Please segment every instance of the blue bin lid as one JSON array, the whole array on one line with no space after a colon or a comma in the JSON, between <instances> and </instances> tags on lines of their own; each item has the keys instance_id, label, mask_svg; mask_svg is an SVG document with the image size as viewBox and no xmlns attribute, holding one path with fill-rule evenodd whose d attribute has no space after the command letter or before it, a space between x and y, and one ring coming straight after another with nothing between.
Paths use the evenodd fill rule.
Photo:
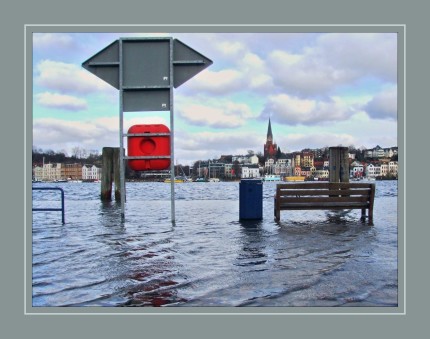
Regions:
<instances>
[{"instance_id":1,"label":"blue bin lid","mask_svg":"<svg viewBox=\"0 0 430 339\"><path fill-rule=\"evenodd\" d=\"M244 183L261 183L262 181L262 179L254 178L250 178L248 179L241 179L241 181L239 182Z\"/></svg>"}]
</instances>

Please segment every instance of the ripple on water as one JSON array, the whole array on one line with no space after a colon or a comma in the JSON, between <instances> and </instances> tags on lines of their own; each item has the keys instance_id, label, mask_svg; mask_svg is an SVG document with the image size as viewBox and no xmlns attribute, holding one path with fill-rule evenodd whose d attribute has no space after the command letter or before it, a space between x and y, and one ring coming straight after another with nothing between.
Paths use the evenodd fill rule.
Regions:
<instances>
[{"instance_id":1,"label":"ripple on water","mask_svg":"<svg viewBox=\"0 0 430 339\"><path fill-rule=\"evenodd\" d=\"M397 304L397 182L377 182L377 195L374 214L374 227L360 221L360 211L294 211L282 213L280 223L273 220L273 194L276 183L265 183L263 189L263 220L239 220L238 183L186 184L176 186L176 222L172 225L170 205L170 185L163 183L127 183L127 196L125 220L121 221L120 205L116 202L99 202L99 184L63 184L66 198L66 224L62 226L60 212L34 212L32 227L32 285L34 306L313 306L392 306ZM56 199L52 196L39 196L41 204L49 204Z\"/></svg>"}]
</instances>

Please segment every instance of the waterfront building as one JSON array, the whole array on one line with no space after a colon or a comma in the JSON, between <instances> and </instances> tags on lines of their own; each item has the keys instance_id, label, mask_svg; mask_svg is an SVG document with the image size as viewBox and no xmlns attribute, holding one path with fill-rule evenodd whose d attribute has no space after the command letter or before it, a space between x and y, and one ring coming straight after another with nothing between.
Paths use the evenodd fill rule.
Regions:
<instances>
[{"instance_id":1,"label":"waterfront building","mask_svg":"<svg viewBox=\"0 0 430 339\"><path fill-rule=\"evenodd\" d=\"M33 176L34 180L39 181L43 181L43 168L39 166L35 166L33 169Z\"/></svg>"},{"instance_id":2,"label":"waterfront building","mask_svg":"<svg viewBox=\"0 0 430 339\"><path fill-rule=\"evenodd\" d=\"M383 148L378 145L372 149L365 150L365 155L364 153L365 158L390 158L398 154L398 148L396 147L387 148Z\"/></svg>"},{"instance_id":3,"label":"waterfront building","mask_svg":"<svg viewBox=\"0 0 430 339\"><path fill-rule=\"evenodd\" d=\"M302 152L300 156L301 156L301 166L306 167L310 167L314 166L314 154L311 152Z\"/></svg>"},{"instance_id":4,"label":"waterfront building","mask_svg":"<svg viewBox=\"0 0 430 339\"><path fill-rule=\"evenodd\" d=\"M367 165L366 170L366 176L370 178L374 178L381 175L381 168L379 164L375 164L371 163Z\"/></svg>"},{"instance_id":5,"label":"waterfront building","mask_svg":"<svg viewBox=\"0 0 430 339\"><path fill-rule=\"evenodd\" d=\"M241 174L241 178L260 178L260 174L259 167L257 166L243 166L242 169Z\"/></svg>"},{"instance_id":6,"label":"waterfront building","mask_svg":"<svg viewBox=\"0 0 430 339\"><path fill-rule=\"evenodd\" d=\"M296 167L300 167L301 165L301 153L297 152L295 152L291 155L293 156L294 166Z\"/></svg>"},{"instance_id":7,"label":"waterfront building","mask_svg":"<svg viewBox=\"0 0 430 339\"><path fill-rule=\"evenodd\" d=\"M54 181L63 179L64 174L63 173L64 169L61 163L49 163L47 164L43 164L43 166L42 167L38 166L34 167L33 171L34 179L38 181Z\"/></svg>"},{"instance_id":8,"label":"waterfront building","mask_svg":"<svg viewBox=\"0 0 430 339\"><path fill-rule=\"evenodd\" d=\"M350 168L350 177L356 178L360 178L364 176L364 165L361 163L357 161L355 161L351 163Z\"/></svg>"},{"instance_id":9,"label":"waterfront building","mask_svg":"<svg viewBox=\"0 0 430 339\"><path fill-rule=\"evenodd\" d=\"M327 167L323 167L325 168L316 169L313 174L314 177L320 179L328 179L329 177L329 168Z\"/></svg>"},{"instance_id":10,"label":"waterfront building","mask_svg":"<svg viewBox=\"0 0 430 339\"><path fill-rule=\"evenodd\" d=\"M396 161L390 161L388 164L388 171L390 175L392 175L397 176L398 174L398 162Z\"/></svg>"},{"instance_id":11,"label":"waterfront building","mask_svg":"<svg viewBox=\"0 0 430 339\"><path fill-rule=\"evenodd\" d=\"M69 163L64 165L64 178L66 179L77 180L81 180L83 179L82 174L82 164L78 163Z\"/></svg>"},{"instance_id":12,"label":"waterfront building","mask_svg":"<svg viewBox=\"0 0 430 339\"><path fill-rule=\"evenodd\" d=\"M94 165L83 165L81 169L82 173L82 180L101 180L101 168L99 168Z\"/></svg>"}]
</instances>

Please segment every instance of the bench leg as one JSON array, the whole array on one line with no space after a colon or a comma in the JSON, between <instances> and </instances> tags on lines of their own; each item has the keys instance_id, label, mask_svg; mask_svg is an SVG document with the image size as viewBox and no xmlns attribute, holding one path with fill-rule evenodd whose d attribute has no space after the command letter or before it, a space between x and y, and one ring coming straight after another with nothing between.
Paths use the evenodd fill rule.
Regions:
<instances>
[{"instance_id":1,"label":"bench leg","mask_svg":"<svg viewBox=\"0 0 430 339\"><path fill-rule=\"evenodd\" d=\"M372 223L373 221L373 208L369 208L368 212L369 222Z\"/></svg>"},{"instance_id":2,"label":"bench leg","mask_svg":"<svg viewBox=\"0 0 430 339\"><path fill-rule=\"evenodd\" d=\"M276 210L275 213L275 217L276 221L280 221L280 210Z\"/></svg>"},{"instance_id":3,"label":"bench leg","mask_svg":"<svg viewBox=\"0 0 430 339\"><path fill-rule=\"evenodd\" d=\"M280 209L277 203L277 200L275 195L274 200L274 216L276 221L279 221L280 219Z\"/></svg>"},{"instance_id":4,"label":"bench leg","mask_svg":"<svg viewBox=\"0 0 430 339\"><path fill-rule=\"evenodd\" d=\"M274 215L276 218L276 196L274 199Z\"/></svg>"},{"instance_id":5,"label":"bench leg","mask_svg":"<svg viewBox=\"0 0 430 339\"><path fill-rule=\"evenodd\" d=\"M366 215L366 209L361 209L361 220L364 221L365 221Z\"/></svg>"}]
</instances>

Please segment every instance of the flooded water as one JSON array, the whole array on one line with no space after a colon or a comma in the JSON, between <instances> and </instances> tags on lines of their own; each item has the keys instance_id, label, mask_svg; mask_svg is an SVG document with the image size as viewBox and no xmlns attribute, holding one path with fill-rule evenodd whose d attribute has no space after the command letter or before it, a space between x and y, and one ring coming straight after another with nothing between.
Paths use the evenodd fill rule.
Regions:
<instances>
[{"instance_id":1,"label":"flooded water","mask_svg":"<svg viewBox=\"0 0 430 339\"><path fill-rule=\"evenodd\" d=\"M32 237L32 306L310 306L398 306L397 215L397 181L381 181L376 183L376 191L373 227L360 221L360 210L338 211L282 211L280 222L275 222L273 215L273 199L276 183L263 183L263 221L239 221L239 183L192 183L176 184L176 223L172 224L170 218L170 183L126 183L127 197L124 223L120 217L120 207L116 202L102 203L99 198L100 183L84 183L33 184L33 187L62 187L65 192L65 225L61 225L61 212L33 212ZM60 207L59 192L33 191L33 207Z\"/></svg>"}]
</instances>

